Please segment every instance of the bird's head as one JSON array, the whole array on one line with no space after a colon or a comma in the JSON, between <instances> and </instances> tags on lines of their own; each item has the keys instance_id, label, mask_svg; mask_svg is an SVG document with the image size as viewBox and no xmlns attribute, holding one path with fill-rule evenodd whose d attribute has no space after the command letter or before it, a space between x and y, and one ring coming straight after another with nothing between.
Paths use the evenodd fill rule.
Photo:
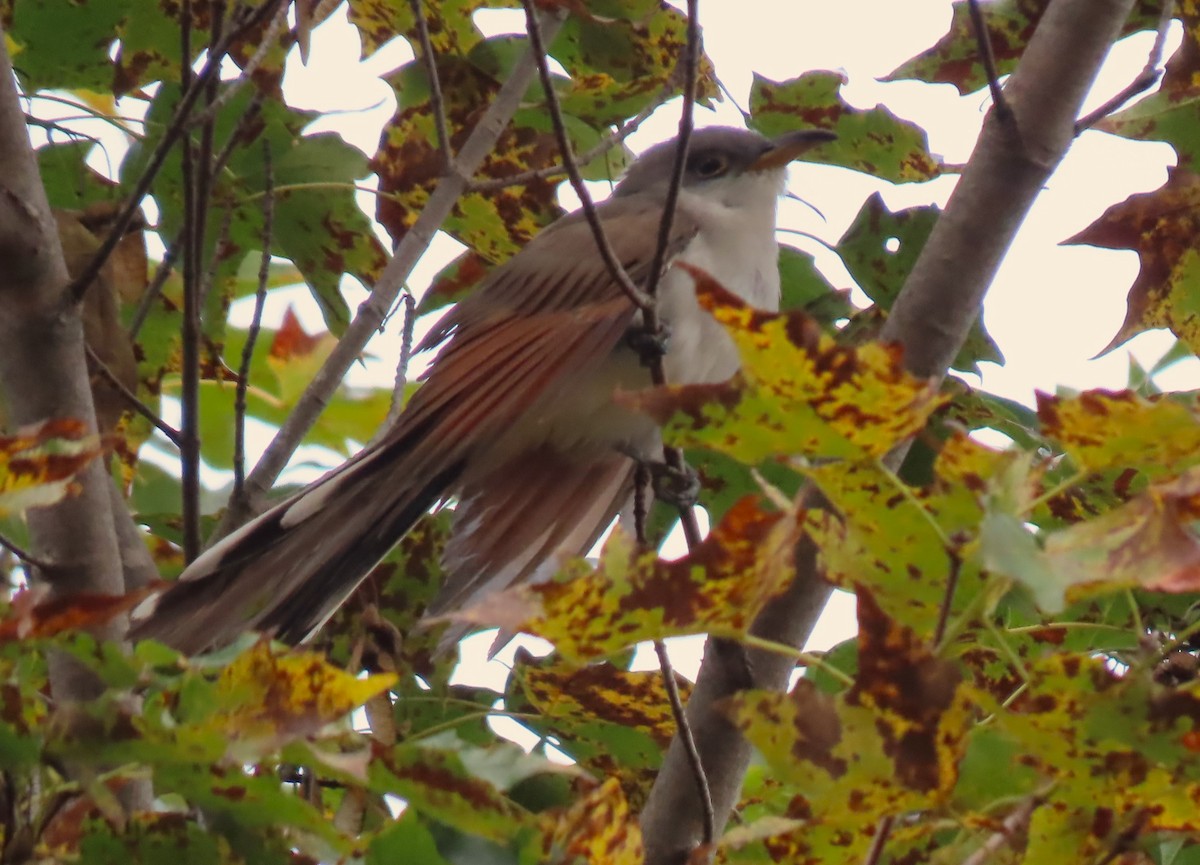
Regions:
<instances>
[{"instance_id":1,"label":"bird's head","mask_svg":"<svg viewBox=\"0 0 1200 865\"><path fill-rule=\"evenodd\" d=\"M819 129L798 130L770 139L752 131L728 127L712 127L696 131L690 138L682 188L701 195L718 197L725 205L736 206L746 197L759 195L764 186L775 195L781 194L788 164L813 147L837 137L831 131ZM637 159L617 186L614 195L620 197L649 192L665 192L674 167L677 139L654 145Z\"/></svg>"}]
</instances>

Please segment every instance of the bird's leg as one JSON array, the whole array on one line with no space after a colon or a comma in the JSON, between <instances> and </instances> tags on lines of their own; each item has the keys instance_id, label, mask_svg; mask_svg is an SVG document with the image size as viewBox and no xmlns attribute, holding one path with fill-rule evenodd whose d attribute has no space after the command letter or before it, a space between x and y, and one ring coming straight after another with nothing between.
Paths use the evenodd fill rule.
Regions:
<instances>
[{"instance_id":1,"label":"bird's leg","mask_svg":"<svg viewBox=\"0 0 1200 865\"><path fill-rule=\"evenodd\" d=\"M650 473L653 492L656 499L679 508L690 508L697 504L702 487L699 473L684 461L677 467L661 461L649 461L645 464Z\"/></svg>"},{"instance_id":2,"label":"bird's leg","mask_svg":"<svg viewBox=\"0 0 1200 865\"><path fill-rule=\"evenodd\" d=\"M657 330L649 333L640 322L635 324L628 329L625 336L626 343L637 353L642 365L648 367L666 355L671 332L669 326L664 322L660 321Z\"/></svg>"}]
</instances>

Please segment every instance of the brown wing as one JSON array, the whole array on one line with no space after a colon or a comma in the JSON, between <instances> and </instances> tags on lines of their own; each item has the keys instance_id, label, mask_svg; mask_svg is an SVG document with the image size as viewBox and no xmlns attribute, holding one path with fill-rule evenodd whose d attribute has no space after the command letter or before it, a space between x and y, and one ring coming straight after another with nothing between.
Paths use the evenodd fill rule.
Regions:
<instances>
[{"instance_id":1,"label":"brown wing","mask_svg":"<svg viewBox=\"0 0 1200 865\"><path fill-rule=\"evenodd\" d=\"M630 327L637 310L610 275L599 254L591 228L579 213L570 215L541 233L519 254L491 274L483 286L448 313L418 348L424 350L445 342L425 380L388 439L404 439L412 429L426 429L420 444L439 467L456 463L466 456L474 442L485 441L507 428L548 389L608 357ZM662 208L653 197L635 195L606 202L598 208L610 245L636 285L644 285L651 267ZM668 248L668 260L689 242L697 230L695 222L682 212L676 215Z\"/></svg>"},{"instance_id":2,"label":"brown wing","mask_svg":"<svg viewBox=\"0 0 1200 865\"><path fill-rule=\"evenodd\" d=\"M251 627L297 642L319 625L430 506L451 492L474 447L488 443L552 386L608 356L629 326L635 311L605 270L587 224L570 216L543 232L526 250L495 271L477 293L447 314L425 347L446 341L426 380L392 430L381 441L209 549L190 566L172 588L134 614L134 636L154 636L189 652L224 643ZM636 283L646 280L660 215L652 202L632 196L600 206L614 249ZM681 214L676 220L670 251L679 251L695 233L694 224Z\"/></svg>"}]
</instances>

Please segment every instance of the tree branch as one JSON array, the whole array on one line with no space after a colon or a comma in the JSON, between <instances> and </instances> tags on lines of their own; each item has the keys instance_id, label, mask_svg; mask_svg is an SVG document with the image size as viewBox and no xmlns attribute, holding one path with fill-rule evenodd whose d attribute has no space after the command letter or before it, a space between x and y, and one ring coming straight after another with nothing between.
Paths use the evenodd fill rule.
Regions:
<instances>
[{"instance_id":1,"label":"tree branch","mask_svg":"<svg viewBox=\"0 0 1200 865\"><path fill-rule=\"evenodd\" d=\"M1012 116L1005 122L992 110L973 155L883 328L881 339L904 345L906 367L917 375L941 379L966 337L1000 262L1037 195L1066 152L1074 136L1074 123L1087 91L1133 5L1133 0L1053 0L1005 90ZM715 654L711 640L688 710L709 781L720 832L737 798L752 751L718 707L737 687L737 675ZM702 835L700 810L683 746L677 741L671 745L641 818L648 865L682 862ZM820 579L814 546L805 538L796 550L797 577L790 589L761 613L751 632L757 636L798 647L806 641L831 590ZM786 689L794 663L757 651L753 653L755 686L780 691ZM808 493L806 506L814 505L817 495Z\"/></svg>"},{"instance_id":2,"label":"tree branch","mask_svg":"<svg viewBox=\"0 0 1200 865\"><path fill-rule=\"evenodd\" d=\"M219 537L244 521L263 499L351 366L355 362L394 304L413 268L468 185L468 180L491 150L516 111L525 92L536 74L536 62L530 50L516 65L500 89L496 97L456 156L456 172L442 179L424 207L418 219L405 235L369 297L361 306L339 342L298 401L296 407L274 437L258 464L247 478L246 488L251 508L229 508L213 537ZM547 42L552 41L566 17L562 10L542 16L542 32Z\"/></svg>"},{"instance_id":3,"label":"tree branch","mask_svg":"<svg viewBox=\"0 0 1200 865\"><path fill-rule=\"evenodd\" d=\"M58 234L31 146L3 33L0 29L0 165L5 166L0 182L0 388L11 424L21 426L54 417L74 417L96 432L95 415L85 357L80 307L61 303L63 289L70 281ZM36 569L36 578L48 584L56 598L87 592L114 595L123 593L122 574L108 488L111 484L102 460L96 459L79 474L80 493L49 507L32 509L27 514L33 558L50 566ZM100 684L86 671L59 658L52 669L52 688L56 699L83 700L96 696ZM113 622L97 629L98 636L116 638L123 631L123 622Z\"/></svg>"}]
</instances>

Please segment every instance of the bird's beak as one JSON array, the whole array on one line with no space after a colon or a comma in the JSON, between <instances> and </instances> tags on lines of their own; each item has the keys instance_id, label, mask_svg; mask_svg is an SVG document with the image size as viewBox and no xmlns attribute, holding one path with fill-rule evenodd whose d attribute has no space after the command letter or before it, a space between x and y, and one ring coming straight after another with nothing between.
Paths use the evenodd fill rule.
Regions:
<instances>
[{"instance_id":1,"label":"bird's beak","mask_svg":"<svg viewBox=\"0 0 1200 865\"><path fill-rule=\"evenodd\" d=\"M760 171L778 168L788 164L813 147L837 139L836 134L829 130L819 129L806 129L785 134L772 140L769 148L749 166L749 171Z\"/></svg>"}]
</instances>

